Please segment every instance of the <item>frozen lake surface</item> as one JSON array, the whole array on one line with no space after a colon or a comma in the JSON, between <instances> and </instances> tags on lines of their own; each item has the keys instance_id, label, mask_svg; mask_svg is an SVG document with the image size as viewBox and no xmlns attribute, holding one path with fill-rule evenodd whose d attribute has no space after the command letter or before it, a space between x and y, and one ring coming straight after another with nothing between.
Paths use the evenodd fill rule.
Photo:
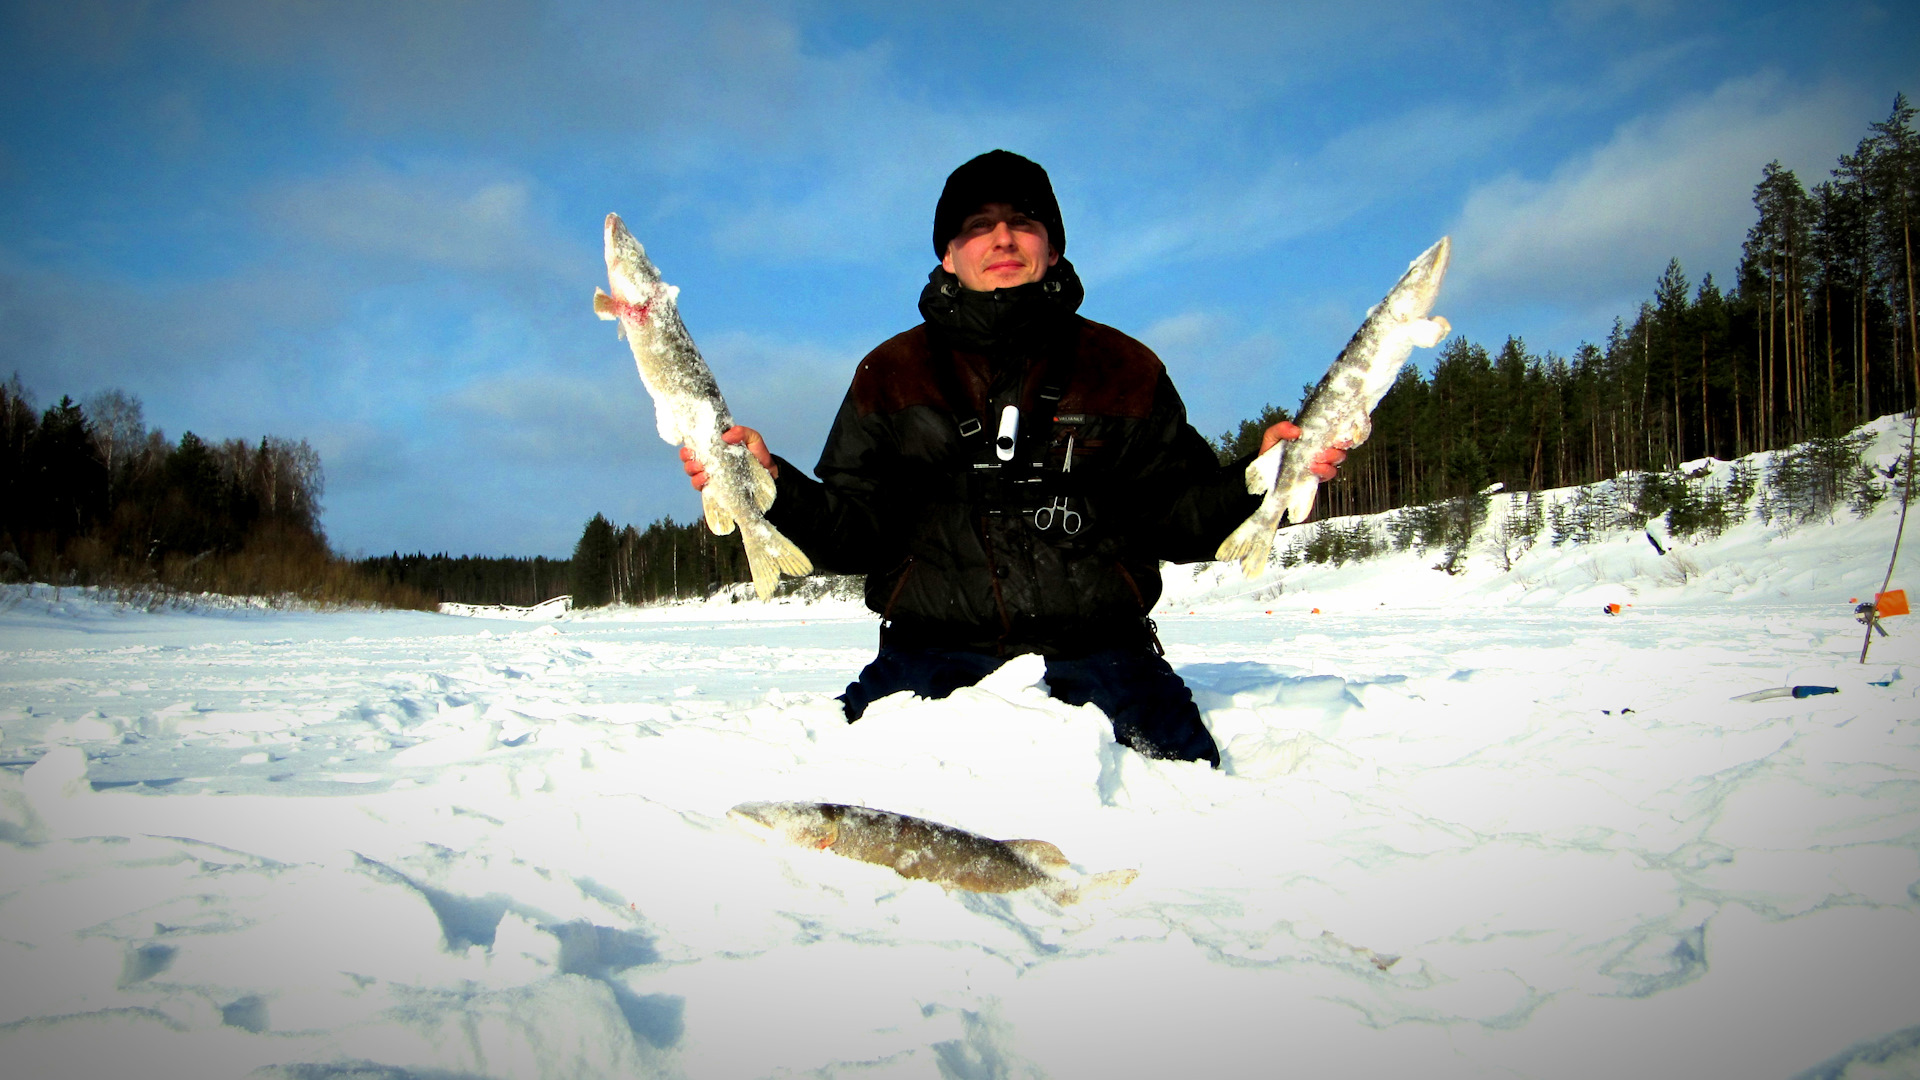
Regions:
<instances>
[{"instance_id":1,"label":"frozen lake surface","mask_svg":"<svg viewBox=\"0 0 1920 1080\"><path fill-rule=\"evenodd\" d=\"M1116 746L1100 714L1049 700L1026 660L943 702L890 698L849 727L831 700L873 652L874 620L847 604L694 607L515 622L411 613L123 610L83 592L12 588L0 607L0 1073L24 1077L1157 1077L1161 1076L1888 1077L1920 1074L1920 625L1896 618L1864 667L1848 600L1878 586L1895 523L1887 511L1779 536L1750 525L1694 548L1682 573L1635 535L1574 552L1543 546L1500 574L1483 555L1457 578L1412 554L1342 568L1302 567L1247 586L1216 568L1171 568L1159 629L1223 748L1227 768L1151 761ZM856 803L919 815L994 837L1048 839L1085 872L1135 867L1139 878L1119 895L1062 909L1037 894L955 894L823 852L764 846L727 822L730 805L777 798ZM1837 693L1743 703L1734 696L1789 685L1833 686Z\"/></svg>"}]
</instances>

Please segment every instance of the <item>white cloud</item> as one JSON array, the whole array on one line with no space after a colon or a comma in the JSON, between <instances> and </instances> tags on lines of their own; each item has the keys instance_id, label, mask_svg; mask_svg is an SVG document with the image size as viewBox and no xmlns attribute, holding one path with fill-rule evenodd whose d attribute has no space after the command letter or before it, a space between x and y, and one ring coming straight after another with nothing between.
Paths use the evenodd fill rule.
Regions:
<instances>
[{"instance_id":1,"label":"white cloud","mask_svg":"<svg viewBox=\"0 0 1920 1080\"><path fill-rule=\"evenodd\" d=\"M1254 177L1230 174L1218 179L1193 178L1178 191L1179 208L1161 207L1159 214L1137 215L1132 226L1099 229L1104 240L1086 265L1100 267L1090 280L1134 273L1170 258L1201 258L1248 253L1332 228L1381 201L1403 199L1407 190L1418 190L1430 177L1519 136L1542 117L1566 106L1566 94L1544 91L1481 111L1447 103L1424 105L1348 128L1310 152L1281 151ZM1139 208L1122 206L1115 208L1121 215Z\"/></svg>"},{"instance_id":2,"label":"white cloud","mask_svg":"<svg viewBox=\"0 0 1920 1080\"><path fill-rule=\"evenodd\" d=\"M546 271L561 275L577 274L578 267L595 265L594 254L581 244L564 242L533 208L533 188L529 180L478 174L471 170L419 168L408 171L365 163L331 175L297 182L265 196L260 203L272 227L351 254L397 259L445 269L468 271Z\"/></svg>"},{"instance_id":3,"label":"white cloud","mask_svg":"<svg viewBox=\"0 0 1920 1080\"><path fill-rule=\"evenodd\" d=\"M659 443L651 404L637 380L579 379L558 374L507 373L474 381L446 398L441 408L456 421L455 428L481 458L518 465L565 463L587 460L626 463L639 461L646 450Z\"/></svg>"},{"instance_id":4,"label":"white cloud","mask_svg":"<svg viewBox=\"0 0 1920 1080\"><path fill-rule=\"evenodd\" d=\"M1211 437L1256 414L1264 404L1280 404L1292 409L1298 402L1298 387L1286 385L1287 345L1271 332L1243 327L1235 318L1218 311L1185 311L1157 321L1140 331L1139 339L1160 356L1183 397L1193 427Z\"/></svg>"},{"instance_id":5,"label":"white cloud","mask_svg":"<svg viewBox=\"0 0 1920 1080\"><path fill-rule=\"evenodd\" d=\"M1803 93L1770 76L1730 81L1705 98L1684 102L1662 115L1643 117L1621 126L1606 143L1562 164L1542 181L1510 174L1480 185L1468 193L1453 231L1456 255L1449 290L1455 302L1496 297L1507 303L1590 303L1595 296L1644 295L1669 258L1678 257L1695 278L1708 269L1726 274L1752 221L1751 192L1766 162L1778 158L1810 185L1825 177L1835 160L1861 133L1862 103L1832 88Z\"/></svg>"},{"instance_id":6,"label":"white cloud","mask_svg":"<svg viewBox=\"0 0 1920 1080\"><path fill-rule=\"evenodd\" d=\"M743 332L723 332L710 336L702 347L737 421L761 431L774 452L809 470L817 460L831 421L839 408L860 357L877 341L857 347L840 347L818 342L796 341Z\"/></svg>"}]
</instances>

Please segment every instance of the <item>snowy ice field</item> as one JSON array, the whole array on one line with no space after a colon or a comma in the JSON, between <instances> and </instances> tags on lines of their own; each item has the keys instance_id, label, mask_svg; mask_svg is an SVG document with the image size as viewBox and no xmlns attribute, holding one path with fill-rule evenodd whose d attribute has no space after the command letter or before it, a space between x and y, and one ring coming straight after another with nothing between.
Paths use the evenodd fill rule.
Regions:
<instances>
[{"instance_id":1,"label":"snowy ice field","mask_svg":"<svg viewBox=\"0 0 1920 1080\"><path fill-rule=\"evenodd\" d=\"M1159 629L1223 748L1227 768L1146 760L1115 745L1100 714L1048 700L1028 659L943 702L890 698L849 727L831 699L872 654L874 619L847 603L706 605L516 621L411 613L124 609L91 593L15 586L0 597L0 1077L930 1077L1912 1077L1920 1064L1920 620L1896 617L1863 666L1850 602L1879 587L1899 513L1886 506L1783 533L1752 522L1662 559L1637 533L1571 550L1540 542L1504 574L1483 550L1455 577L1412 554L1239 581L1235 568L1170 566ZM992 836L1049 839L1086 871L1139 869L1120 895L1062 909L1036 894L956 894L828 853L764 846L727 823L730 805L773 798L851 802L920 815ZM1836 686L1833 695L1739 703L1735 695L1790 684ZM1907 550L1897 581L1920 582L1920 551Z\"/></svg>"}]
</instances>

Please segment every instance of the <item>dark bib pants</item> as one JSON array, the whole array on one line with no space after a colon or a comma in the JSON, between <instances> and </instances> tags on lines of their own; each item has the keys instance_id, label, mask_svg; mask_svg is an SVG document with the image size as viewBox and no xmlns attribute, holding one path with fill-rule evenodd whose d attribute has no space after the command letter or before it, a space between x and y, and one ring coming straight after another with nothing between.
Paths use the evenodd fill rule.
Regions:
<instances>
[{"instance_id":1,"label":"dark bib pants","mask_svg":"<svg viewBox=\"0 0 1920 1080\"><path fill-rule=\"evenodd\" d=\"M1072 705L1093 704L1111 720L1116 741L1146 756L1163 759L1205 761L1217 768L1221 764L1218 748L1202 721L1189 689L1166 661L1147 646L1107 650L1076 658L1049 657L1046 662L1046 682L1052 697ZM980 652L882 645L878 655L840 697L849 721L859 720L871 702L903 690L931 699L945 698L961 687L974 685L1006 662L1006 658Z\"/></svg>"}]
</instances>

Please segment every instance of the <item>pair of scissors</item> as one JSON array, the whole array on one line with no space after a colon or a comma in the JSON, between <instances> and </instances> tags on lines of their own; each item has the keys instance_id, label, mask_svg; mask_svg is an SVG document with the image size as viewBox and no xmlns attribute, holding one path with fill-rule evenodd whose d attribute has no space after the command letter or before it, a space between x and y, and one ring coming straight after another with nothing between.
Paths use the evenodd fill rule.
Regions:
<instances>
[{"instance_id":1,"label":"pair of scissors","mask_svg":"<svg viewBox=\"0 0 1920 1080\"><path fill-rule=\"evenodd\" d=\"M1068 537L1077 534L1083 526L1082 516L1069 508L1066 497L1056 497L1049 505L1033 511L1034 525L1042 532L1054 527L1056 523Z\"/></svg>"}]
</instances>

